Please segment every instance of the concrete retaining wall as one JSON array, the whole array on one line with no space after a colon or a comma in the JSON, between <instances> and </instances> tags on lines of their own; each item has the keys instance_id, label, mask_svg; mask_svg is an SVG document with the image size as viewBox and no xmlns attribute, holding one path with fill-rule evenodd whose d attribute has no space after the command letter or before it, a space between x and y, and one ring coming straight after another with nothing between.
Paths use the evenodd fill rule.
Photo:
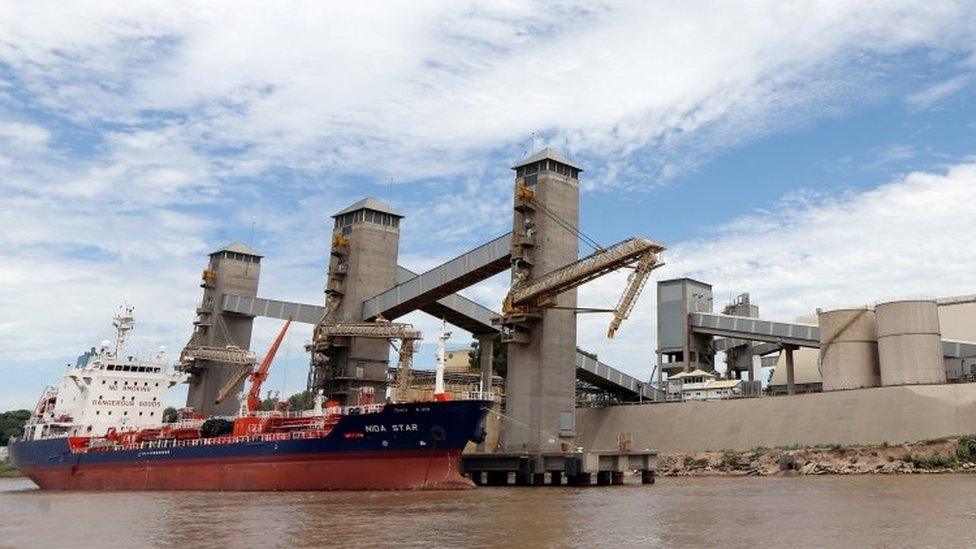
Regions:
<instances>
[{"instance_id":1,"label":"concrete retaining wall","mask_svg":"<svg viewBox=\"0 0 976 549\"><path fill-rule=\"evenodd\" d=\"M976 383L882 387L834 392L720 401L663 403L577 410L578 444L589 450L618 449L618 436L630 432L633 450L651 449L664 453L730 449L745 450L759 446L773 447L777 446L827 444L867 444L911 442L954 435L976 433Z\"/></svg>"}]
</instances>

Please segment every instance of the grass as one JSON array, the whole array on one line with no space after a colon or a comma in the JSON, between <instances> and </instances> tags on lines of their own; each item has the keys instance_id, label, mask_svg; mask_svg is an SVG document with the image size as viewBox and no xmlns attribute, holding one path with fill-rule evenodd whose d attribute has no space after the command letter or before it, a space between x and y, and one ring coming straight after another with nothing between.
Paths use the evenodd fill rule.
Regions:
<instances>
[{"instance_id":1,"label":"grass","mask_svg":"<svg viewBox=\"0 0 976 549\"><path fill-rule=\"evenodd\" d=\"M740 461L739 455L734 452L728 451L723 453L721 466L728 468L736 469L743 466L749 463L745 461Z\"/></svg>"},{"instance_id":2,"label":"grass","mask_svg":"<svg viewBox=\"0 0 976 549\"><path fill-rule=\"evenodd\" d=\"M22 476L20 472L12 466L9 460L3 459L5 460L0 460L0 478L16 478Z\"/></svg>"},{"instance_id":3,"label":"grass","mask_svg":"<svg viewBox=\"0 0 976 549\"><path fill-rule=\"evenodd\" d=\"M701 459L695 459L690 456L686 456L683 463L685 467L703 469L709 465L709 461L703 458Z\"/></svg>"},{"instance_id":4,"label":"grass","mask_svg":"<svg viewBox=\"0 0 976 549\"><path fill-rule=\"evenodd\" d=\"M960 437L958 441L956 454L959 460L966 462L976 461L976 434L971 434Z\"/></svg>"},{"instance_id":5,"label":"grass","mask_svg":"<svg viewBox=\"0 0 976 549\"><path fill-rule=\"evenodd\" d=\"M946 437L941 437L937 438L927 439L920 441L921 444L926 444L926 445L939 443L948 442L952 437L944 436Z\"/></svg>"},{"instance_id":6,"label":"grass","mask_svg":"<svg viewBox=\"0 0 976 549\"><path fill-rule=\"evenodd\" d=\"M929 456L908 456L905 461L909 461L918 469L936 469L953 468L957 466L958 462L955 456L947 456L939 454Z\"/></svg>"}]
</instances>

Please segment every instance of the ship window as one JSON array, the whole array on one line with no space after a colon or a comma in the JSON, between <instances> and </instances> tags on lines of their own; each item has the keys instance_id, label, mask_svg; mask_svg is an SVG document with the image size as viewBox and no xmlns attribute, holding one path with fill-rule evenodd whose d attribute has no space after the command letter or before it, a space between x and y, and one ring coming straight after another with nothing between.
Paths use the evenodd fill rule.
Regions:
<instances>
[{"instance_id":1,"label":"ship window","mask_svg":"<svg viewBox=\"0 0 976 549\"><path fill-rule=\"evenodd\" d=\"M101 383L104 384L107 382L104 380L102 380Z\"/></svg>"},{"instance_id":2,"label":"ship window","mask_svg":"<svg viewBox=\"0 0 976 549\"><path fill-rule=\"evenodd\" d=\"M100 415L100 411L96 410L96 415Z\"/></svg>"},{"instance_id":3,"label":"ship window","mask_svg":"<svg viewBox=\"0 0 976 549\"><path fill-rule=\"evenodd\" d=\"M113 371L115 370L115 366L113 365L108 365L108 370Z\"/></svg>"},{"instance_id":4,"label":"ship window","mask_svg":"<svg viewBox=\"0 0 976 549\"><path fill-rule=\"evenodd\" d=\"M154 416L154 412L150 412L150 415L153 416Z\"/></svg>"},{"instance_id":5,"label":"ship window","mask_svg":"<svg viewBox=\"0 0 976 549\"><path fill-rule=\"evenodd\" d=\"M112 415L112 411L108 411L108 415Z\"/></svg>"},{"instance_id":6,"label":"ship window","mask_svg":"<svg viewBox=\"0 0 976 549\"><path fill-rule=\"evenodd\" d=\"M148 382L144 382L144 386L148 386Z\"/></svg>"},{"instance_id":7,"label":"ship window","mask_svg":"<svg viewBox=\"0 0 976 549\"><path fill-rule=\"evenodd\" d=\"M129 412L125 411L124 410L123 415L127 415L126 416L129 414L127 413Z\"/></svg>"},{"instance_id":8,"label":"ship window","mask_svg":"<svg viewBox=\"0 0 976 549\"><path fill-rule=\"evenodd\" d=\"M158 381L156 384L155 382L155 386L158 387L159 385Z\"/></svg>"},{"instance_id":9,"label":"ship window","mask_svg":"<svg viewBox=\"0 0 976 549\"><path fill-rule=\"evenodd\" d=\"M140 411L139 414L141 417L143 414L143 412Z\"/></svg>"}]
</instances>

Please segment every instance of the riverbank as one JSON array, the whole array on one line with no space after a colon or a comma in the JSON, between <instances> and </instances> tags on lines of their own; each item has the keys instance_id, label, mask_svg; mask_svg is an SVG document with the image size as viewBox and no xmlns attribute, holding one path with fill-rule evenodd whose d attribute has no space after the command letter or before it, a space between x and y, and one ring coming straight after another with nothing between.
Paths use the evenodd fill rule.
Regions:
<instances>
[{"instance_id":1,"label":"riverbank","mask_svg":"<svg viewBox=\"0 0 976 549\"><path fill-rule=\"evenodd\" d=\"M8 459L0 459L0 478L19 478L23 475L16 469L12 465Z\"/></svg>"},{"instance_id":2,"label":"riverbank","mask_svg":"<svg viewBox=\"0 0 976 549\"><path fill-rule=\"evenodd\" d=\"M740 476L904 474L963 472L976 472L976 434L957 438L949 438L894 445L856 445L852 446L832 445L804 447L756 448L749 451L728 451L661 454L658 459L658 474L662 476Z\"/></svg>"}]
</instances>

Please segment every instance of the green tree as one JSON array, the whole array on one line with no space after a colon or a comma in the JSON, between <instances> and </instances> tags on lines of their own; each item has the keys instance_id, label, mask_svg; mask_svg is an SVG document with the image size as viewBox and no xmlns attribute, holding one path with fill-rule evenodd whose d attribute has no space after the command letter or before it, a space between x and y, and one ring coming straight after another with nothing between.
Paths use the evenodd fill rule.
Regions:
<instances>
[{"instance_id":1,"label":"green tree","mask_svg":"<svg viewBox=\"0 0 976 549\"><path fill-rule=\"evenodd\" d=\"M30 411L26 410L14 410L0 413L0 446L6 446L11 437L22 435L23 428L26 422L30 417Z\"/></svg>"},{"instance_id":2,"label":"green tree","mask_svg":"<svg viewBox=\"0 0 976 549\"><path fill-rule=\"evenodd\" d=\"M178 417L178 411L173 407L166 407L163 413L163 423L172 423L176 421Z\"/></svg>"},{"instance_id":3,"label":"green tree","mask_svg":"<svg viewBox=\"0 0 976 549\"><path fill-rule=\"evenodd\" d=\"M277 410L277 405L279 401L279 396L276 391L268 390L266 398L261 401L260 411L272 411Z\"/></svg>"},{"instance_id":4,"label":"green tree","mask_svg":"<svg viewBox=\"0 0 976 549\"><path fill-rule=\"evenodd\" d=\"M289 410L294 411L302 411L314 408L314 400L315 396L313 392L308 390L306 390L299 393L293 394L288 398Z\"/></svg>"},{"instance_id":5,"label":"green tree","mask_svg":"<svg viewBox=\"0 0 976 549\"><path fill-rule=\"evenodd\" d=\"M502 345L500 335L495 337L492 347L492 365L493 373L503 377L507 375L507 345ZM474 341L471 345L472 349L469 352L469 367L473 370L480 371L481 359L481 350L478 341Z\"/></svg>"}]
</instances>

